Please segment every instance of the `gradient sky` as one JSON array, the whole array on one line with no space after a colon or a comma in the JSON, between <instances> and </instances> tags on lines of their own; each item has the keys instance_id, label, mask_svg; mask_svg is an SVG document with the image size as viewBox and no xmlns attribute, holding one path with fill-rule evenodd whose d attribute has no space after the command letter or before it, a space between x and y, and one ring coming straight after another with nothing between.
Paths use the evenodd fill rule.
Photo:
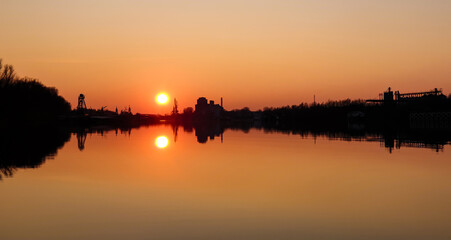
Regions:
<instances>
[{"instance_id":1,"label":"gradient sky","mask_svg":"<svg viewBox=\"0 0 451 240\"><path fill-rule=\"evenodd\" d=\"M37 78L46 85L55 86L74 107L79 93L85 93L88 106L95 108L106 106L110 109L131 105L133 112L152 113L170 112L170 106L157 106L154 99L156 94L162 91L169 93L171 98L176 97L181 108L194 105L197 97L202 96L218 101L224 96L225 109L248 107L254 110L268 106L278 106L312 102L315 93L317 101L351 98L375 98L389 86L402 92L429 90L436 87L448 94L451 90L451 1L447 0L370 0L240 1L215 1L209 0L197 1L79 0L75 1L55 0L0 0L0 57L6 63L14 65L19 75Z\"/></svg>"}]
</instances>

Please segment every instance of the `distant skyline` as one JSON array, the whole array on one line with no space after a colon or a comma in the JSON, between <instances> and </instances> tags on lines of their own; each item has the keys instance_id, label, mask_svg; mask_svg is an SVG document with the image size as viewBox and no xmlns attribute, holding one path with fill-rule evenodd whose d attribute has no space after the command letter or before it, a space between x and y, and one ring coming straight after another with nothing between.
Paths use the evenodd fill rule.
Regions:
<instances>
[{"instance_id":1,"label":"distant skyline","mask_svg":"<svg viewBox=\"0 0 451 240\"><path fill-rule=\"evenodd\" d=\"M193 107L197 98L203 96L217 102L224 97L224 107L229 110L246 107L256 110L268 106L272 107L312 102L315 94L317 102L343 99L374 98L389 87L402 92L421 91L442 87L445 94L451 93L451 0L381 0L377 1L359 0L299 1L181 1L104 0L100 1L22 0L1 0L0 5L0 20L2 27L0 38L0 56L5 64L13 64L18 75L36 78L48 86L54 86L75 108L79 93L85 94L88 107L98 108L105 106L112 110L131 106L134 113L170 113L173 97L177 98L180 110L186 107ZM169 94L169 104L160 107L154 100L160 91Z\"/></svg>"}]
</instances>

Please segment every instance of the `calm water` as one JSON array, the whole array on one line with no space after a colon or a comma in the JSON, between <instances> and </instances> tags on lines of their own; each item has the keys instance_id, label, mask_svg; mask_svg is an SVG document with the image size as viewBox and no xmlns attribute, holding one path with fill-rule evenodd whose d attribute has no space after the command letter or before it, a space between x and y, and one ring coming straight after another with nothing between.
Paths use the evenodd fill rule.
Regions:
<instances>
[{"instance_id":1,"label":"calm water","mask_svg":"<svg viewBox=\"0 0 451 240\"><path fill-rule=\"evenodd\" d=\"M172 128L164 125L131 130L131 134L112 131L103 134L70 135L70 139L54 154L41 163L26 163L27 167L13 167L3 171L3 178L0 183L1 239L223 239L451 239L451 147L445 144L439 147L438 151L416 144L406 144L391 151L379 140L347 141L328 138L271 133L253 129L247 133L239 130L225 130L222 143L219 136L212 140L199 136L203 144L198 143L195 133L179 130L176 139ZM27 145L15 153L24 158L33 145Z\"/></svg>"}]
</instances>

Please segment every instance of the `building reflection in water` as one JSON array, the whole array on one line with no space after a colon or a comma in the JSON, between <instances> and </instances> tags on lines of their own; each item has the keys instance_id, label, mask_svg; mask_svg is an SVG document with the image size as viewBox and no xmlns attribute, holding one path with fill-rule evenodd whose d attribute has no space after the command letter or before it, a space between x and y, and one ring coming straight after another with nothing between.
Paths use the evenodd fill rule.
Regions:
<instances>
[{"instance_id":1,"label":"building reflection in water","mask_svg":"<svg viewBox=\"0 0 451 240\"><path fill-rule=\"evenodd\" d=\"M77 138L78 148L82 152L85 148L85 146L87 135L98 134L102 136L106 133L112 131L114 131L116 136L118 135L118 131L119 131L121 135L125 135L130 136L132 128L120 128L103 126L101 127L82 128L78 128L74 131L75 133Z\"/></svg>"},{"instance_id":2,"label":"building reflection in water","mask_svg":"<svg viewBox=\"0 0 451 240\"><path fill-rule=\"evenodd\" d=\"M223 141L223 137L224 127L222 126L218 123L215 123L211 124L206 124L198 125L194 127L195 131L195 135L197 138L197 142L201 143L205 143L209 140L214 140L215 137L221 137L221 144Z\"/></svg>"},{"instance_id":3,"label":"building reflection in water","mask_svg":"<svg viewBox=\"0 0 451 240\"><path fill-rule=\"evenodd\" d=\"M357 131L354 129L329 129L325 131L308 129L294 129L286 126L272 127L253 126L248 124L223 125L218 122L189 125L182 125L185 132L192 132L194 129L197 142L204 144L220 136L222 144L224 138L223 134L225 130L230 129L239 130L248 133L250 129L262 130L271 133L278 133L294 135L298 135L302 138L313 138L315 142L317 138L324 138L333 140L354 141L380 142L381 146L386 148L391 154L394 149L400 149L405 147L412 148L421 148L430 149L438 152L444 150L444 146L451 143L451 134L444 132L429 132L407 131L365 131L363 126ZM173 125L172 127L174 134L174 143L176 141L179 125Z\"/></svg>"}]
</instances>

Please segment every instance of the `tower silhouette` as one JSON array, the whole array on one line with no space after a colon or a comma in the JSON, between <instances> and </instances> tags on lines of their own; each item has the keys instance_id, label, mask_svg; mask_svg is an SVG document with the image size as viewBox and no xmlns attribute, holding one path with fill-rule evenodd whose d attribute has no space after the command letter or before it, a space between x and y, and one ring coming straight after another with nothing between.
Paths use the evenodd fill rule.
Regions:
<instances>
[{"instance_id":1,"label":"tower silhouette","mask_svg":"<svg viewBox=\"0 0 451 240\"><path fill-rule=\"evenodd\" d=\"M85 98L84 94L80 94L78 98L78 103L77 110L84 110L88 107L86 107Z\"/></svg>"}]
</instances>

